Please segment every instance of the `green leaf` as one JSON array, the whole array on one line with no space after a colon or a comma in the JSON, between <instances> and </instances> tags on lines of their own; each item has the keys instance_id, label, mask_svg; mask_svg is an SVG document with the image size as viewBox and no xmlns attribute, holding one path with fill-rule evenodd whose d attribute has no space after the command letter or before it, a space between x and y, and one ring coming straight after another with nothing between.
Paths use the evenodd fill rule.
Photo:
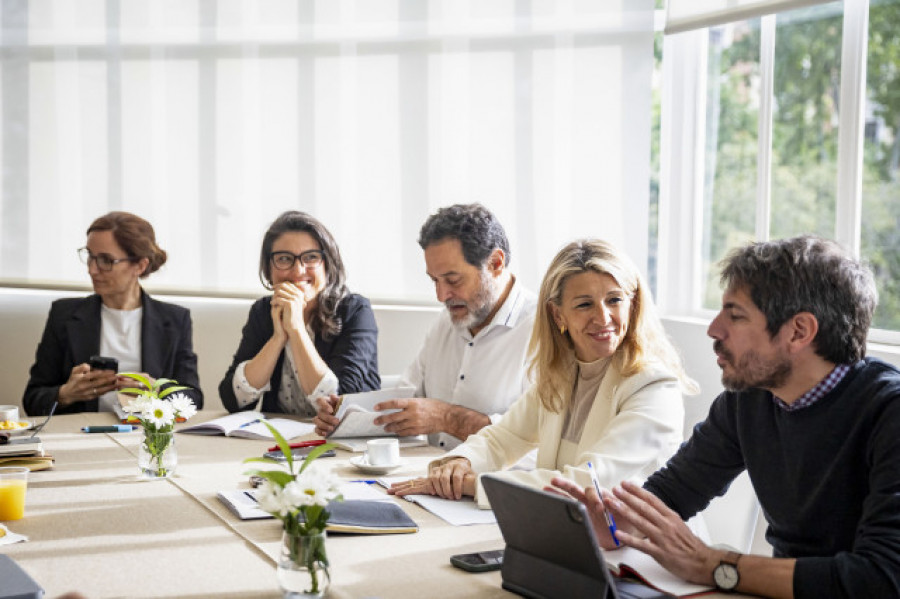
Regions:
<instances>
[{"instance_id":1,"label":"green leaf","mask_svg":"<svg viewBox=\"0 0 900 599\"><path fill-rule=\"evenodd\" d=\"M119 376L127 377L138 381L144 385L148 391L152 388L150 380L146 377L141 374L137 373L125 372L127 373L119 373Z\"/></svg>"},{"instance_id":2,"label":"green leaf","mask_svg":"<svg viewBox=\"0 0 900 599\"><path fill-rule=\"evenodd\" d=\"M276 443L282 452L286 459L289 472L293 474L294 471L293 466L294 461L288 441L283 437L277 429L270 424L267 420L263 419L262 422L270 431L272 433Z\"/></svg>"},{"instance_id":3,"label":"green leaf","mask_svg":"<svg viewBox=\"0 0 900 599\"><path fill-rule=\"evenodd\" d=\"M279 470L253 470L243 473L246 475L256 475L266 479L272 483L280 487L284 487L285 486L294 480L293 476L286 472Z\"/></svg>"},{"instance_id":4,"label":"green leaf","mask_svg":"<svg viewBox=\"0 0 900 599\"><path fill-rule=\"evenodd\" d=\"M119 393L128 394L140 395L140 394L144 393L145 389L131 388L125 388L117 390Z\"/></svg>"},{"instance_id":5,"label":"green leaf","mask_svg":"<svg viewBox=\"0 0 900 599\"><path fill-rule=\"evenodd\" d=\"M308 454L302 465L298 474L301 474L311 463L323 453L336 447L336 445L332 443L325 443L325 444L317 446Z\"/></svg>"},{"instance_id":6,"label":"green leaf","mask_svg":"<svg viewBox=\"0 0 900 599\"><path fill-rule=\"evenodd\" d=\"M158 397L161 399L164 398L170 394L178 391L190 389L190 387L186 386L176 386L178 385L169 387L158 393Z\"/></svg>"}]
</instances>

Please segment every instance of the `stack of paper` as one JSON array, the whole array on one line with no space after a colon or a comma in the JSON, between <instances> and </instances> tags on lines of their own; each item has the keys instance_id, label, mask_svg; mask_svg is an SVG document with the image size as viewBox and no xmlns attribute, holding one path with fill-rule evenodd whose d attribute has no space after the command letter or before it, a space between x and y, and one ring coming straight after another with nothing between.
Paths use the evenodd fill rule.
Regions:
<instances>
[{"instance_id":1,"label":"stack of paper","mask_svg":"<svg viewBox=\"0 0 900 599\"><path fill-rule=\"evenodd\" d=\"M415 390L413 387L395 387L374 391L350 394L346 394L341 397L336 416L341 421L329 437L334 439L345 438L367 438L393 435L380 426L373 422L378 416L399 411L395 410L374 411L374 406L381 402L393 399L411 398Z\"/></svg>"}]
</instances>

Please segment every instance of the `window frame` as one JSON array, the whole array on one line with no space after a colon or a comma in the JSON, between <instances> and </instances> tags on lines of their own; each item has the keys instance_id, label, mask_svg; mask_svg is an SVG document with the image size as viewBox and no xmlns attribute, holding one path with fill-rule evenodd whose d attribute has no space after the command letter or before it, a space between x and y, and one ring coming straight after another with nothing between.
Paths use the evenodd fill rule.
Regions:
<instances>
[{"instance_id":1,"label":"window frame","mask_svg":"<svg viewBox=\"0 0 900 599\"><path fill-rule=\"evenodd\" d=\"M658 283L660 309L666 316L711 319L717 311L701 307L702 289L703 196L708 27L664 36L661 112ZM859 257L861 248L862 190L869 0L844 0L843 5L842 61L840 91L841 109L838 138L838 165L835 216L835 239ZM771 156L776 14L761 17L761 50L760 54L761 94L759 111L756 213L756 239L768 241L771 212ZM872 328L868 341L900 346L900 331Z\"/></svg>"}]
</instances>

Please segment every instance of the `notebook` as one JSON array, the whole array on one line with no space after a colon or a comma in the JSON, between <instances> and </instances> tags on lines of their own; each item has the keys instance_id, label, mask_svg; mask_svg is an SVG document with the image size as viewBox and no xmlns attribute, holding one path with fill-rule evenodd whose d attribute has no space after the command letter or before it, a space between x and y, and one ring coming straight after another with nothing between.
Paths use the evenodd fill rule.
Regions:
<instances>
[{"instance_id":1,"label":"notebook","mask_svg":"<svg viewBox=\"0 0 900 599\"><path fill-rule=\"evenodd\" d=\"M179 429L178 433L190 433L208 435L219 435L255 439L275 439L270 431L261 421L265 420L277 430L288 440L314 432L314 424L283 418L275 418L267 419L262 413L253 411L242 411L205 422Z\"/></svg>"},{"instance_id":2,"label":"notebook","mask_svg":"<svg viewBox=\"0 0 900 599\"><path fill-rule=\"evenodd\" d=\"M418 526L397 504L392 501L349 500L330 503L327 508L330 514L326 529L331 533L364 534L392 534L413 533L418 531ZM269 514L258 508L252 491L221 491L217 496L232 512L242 519L257 519L274 518Z\"/></svg>"},{"instance_id":3,"label":"notebook","mask_svg":"<svg viewBox=\"0 0 900 599\"><path fill-rule=\"evenodd\" d=\"M674 596L643 585L613 577L608 568L591 526L590 518L584 506L576 500L529 487L487 474L481 479L506 544L501 572L503 588L523 596L538 599L564 598L569 599L647 599Z\"/></svg>"}]
</instances>

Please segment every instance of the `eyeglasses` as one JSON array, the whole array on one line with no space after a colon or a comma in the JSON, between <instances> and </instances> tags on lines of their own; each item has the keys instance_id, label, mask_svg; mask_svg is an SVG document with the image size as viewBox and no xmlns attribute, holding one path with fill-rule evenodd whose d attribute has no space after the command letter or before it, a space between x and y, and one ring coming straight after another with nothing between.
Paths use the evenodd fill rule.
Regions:
<instances>
[{"instance_id":1,"label":"eyeglasses","mask_svg":"<svg viewBox=\"0 0 900 599\"><path fill-rule=\"evenodd\" d=\"M88 248L84 247L78 250L78 254L81 261L89 267L91 262L95 262L99 270L107 272L111 271L114 266L119 263L127 261L131 262L137 259L133 257L120 258L116 259L106 254L92 255Z\"/></svg>"},{"instance_id":2,"label":"eyeglasses","mask_svg":"<svg viewBox=\"0 0 900 599\"><path fill-rule=\"evenodd\" d=\"M270 260L273 266L279 270L288 270L294 267L295 262L299 260L304 268L315 268L324 261L324 253L320 250L308 250L298 254L284 251L272 252L270 255Z\"/></svg>"}]
</instances>

